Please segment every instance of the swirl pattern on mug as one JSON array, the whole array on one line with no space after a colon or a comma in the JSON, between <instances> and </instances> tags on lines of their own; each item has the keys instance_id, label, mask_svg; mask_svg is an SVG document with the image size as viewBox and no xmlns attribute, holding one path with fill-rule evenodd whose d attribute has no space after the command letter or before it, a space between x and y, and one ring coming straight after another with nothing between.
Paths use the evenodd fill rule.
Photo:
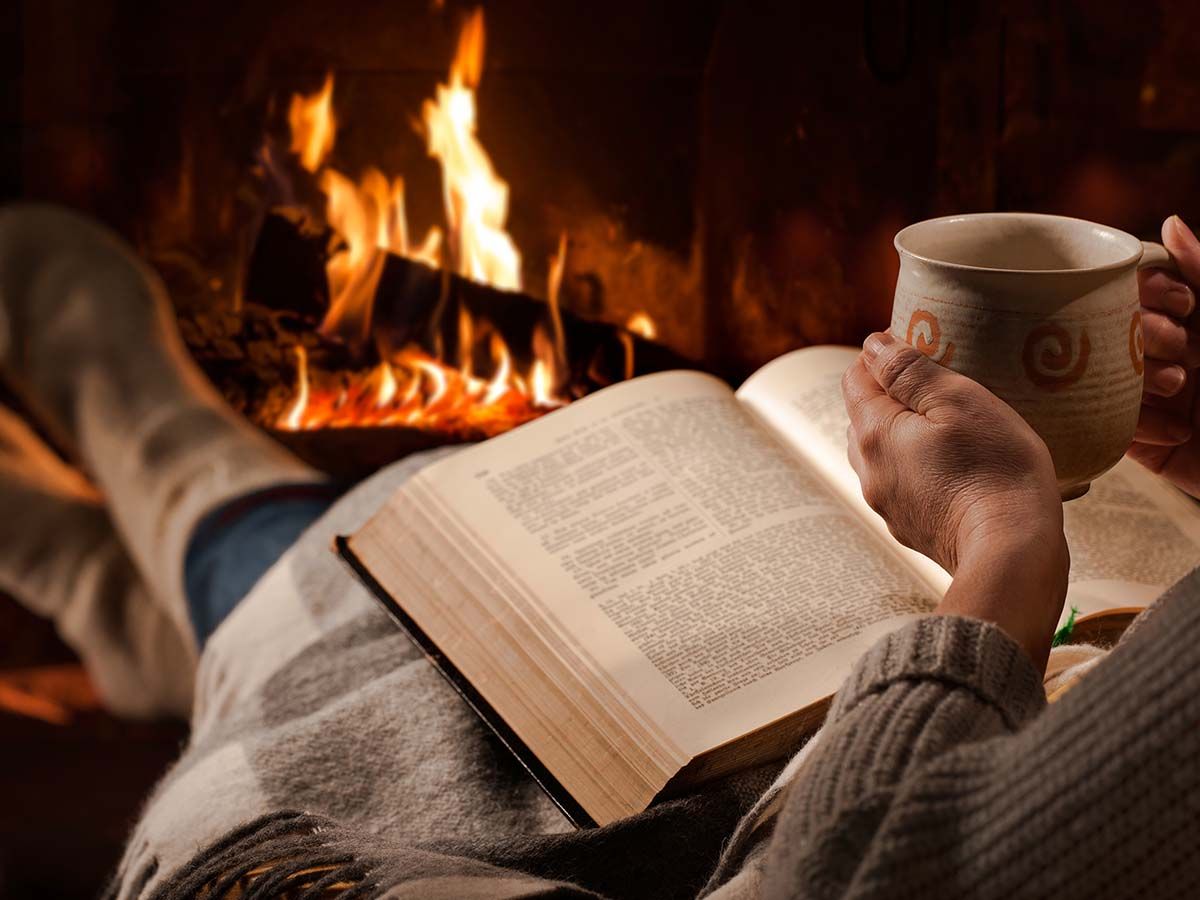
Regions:
<instances>
[{"instance_id":1,"label":"swirl pattern on mug","mask_svg":"<svg viewBox=\"0 0 1200 900\"><path fill-rule=\"evenodd\" d=\"M936 316L925 310L919 308L914 310L907 327L905 341L941 365L948 366L953 358L955 346L952 342L947 342L945 348L941 348L941 328Z\"/></svg>"},{"instance_id":2,"label":"swirl pattern on mug","mask_svg":"<svg viewBox=\"0 0 1200 900\"><path fill-rule=\"evenodd\" d=\"M1129 335L1129 351L1134 370L1140 377L1144 372L1144 337L1141 312L1136 309L1130 322Z\"/></svg>"},{"instance_id":3,"label":"swirl pattern on mug","mask_svg":"<svg viewBox=\"0 0 1200 900\"><path fill-rule=\"evenodd\" d=\"M1031 330L1025 341L1022 356L1025 373L1036 386L1048 391L1058 391L1069 387L1081 380L1087 369L1091 348L1086 328L1080 328L1077 341L1066 327L1052 322L1040 325Z\"/></svg>"}]
</instances>

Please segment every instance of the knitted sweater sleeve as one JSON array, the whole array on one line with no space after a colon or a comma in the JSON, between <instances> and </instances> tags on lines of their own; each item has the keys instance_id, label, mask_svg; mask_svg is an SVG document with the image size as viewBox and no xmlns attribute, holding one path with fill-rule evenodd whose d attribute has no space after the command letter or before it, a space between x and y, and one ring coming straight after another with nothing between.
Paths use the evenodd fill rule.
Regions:
<instances>
[{"instance_id":1,"label":"knitted sweater sleeve","mask_svg":"<svg viewBox=\"0 0 1200 900\"><path fill-rule=\"evenodd\" d=\"M1193 575L1171 590L1149 621L1057 702L1046 708L1037 672L1022 651L997 627L970 619L933 616L886 637L861 660L835 700L819 742L791 783L764 862L764 896L771 898L954 898L1192 896L1200 882L1200 631L1200 579Z\"/></svg>"}]
</instances>

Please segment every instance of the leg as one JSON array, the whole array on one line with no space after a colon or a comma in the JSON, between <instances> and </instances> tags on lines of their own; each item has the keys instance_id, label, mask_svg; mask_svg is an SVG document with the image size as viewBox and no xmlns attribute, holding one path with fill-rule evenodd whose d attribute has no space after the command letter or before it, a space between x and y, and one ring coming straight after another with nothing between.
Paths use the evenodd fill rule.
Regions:
<instances>
[{"instance_id":1,"label":"leg","mask_svg":"<svg viewBox=\"0 0 1200 900\"><path fill-rule=\"evenodd\" d=\"M48 207L14 207L0 212L0 363L31 406L74 452L104 493L114 522L152 595L181 634L191 634L184 588L184 563L189 539L204 516L231 500L272 486L322 483L323 479L228 409L182 347L162 284L112 233L77 215Z\"/></svg>"},{"instance_id":2,"label":"leg","mask_svg":"<svg viewBox=\"0 0 1200 900\"><path fill-rule=\"evenodd\" d=\"M187 601L194 634L202 647L221 623L265 573L331 505L339 493L332 485L303 485L270 488L232 501L213 511L198 524L188 545L184 574Z\"/></svg>"},{"instance_id":3,"label":"leg","mask_svg":"<svg viewBox=\"0 0 1200 900\"><path fill-rule=\"evenodd\" d=\"M195 658L191 636L182 634L153 601L130 559L121 546L96 489L41 442L21 419L0 407L0 588L39 614L53 620L63 640L79 654L107 705L116 713L138 718L166 714L187 717L191 708Z\"/></svg>"}]
</instances>

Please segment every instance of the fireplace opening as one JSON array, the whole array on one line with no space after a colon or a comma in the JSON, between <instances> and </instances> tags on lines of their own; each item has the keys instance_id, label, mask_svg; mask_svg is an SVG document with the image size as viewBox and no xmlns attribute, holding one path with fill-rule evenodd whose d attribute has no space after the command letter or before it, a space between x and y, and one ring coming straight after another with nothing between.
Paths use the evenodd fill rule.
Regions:
<instances>
[{"instance_id":1,"label":"fireplace opening","mask_svg":"<svg viewBox=\"0 0 1200 900\"><path fill-rule=\"evenodd\" d=\"M659 330L652 315L639 307L620 322L621 305L604 302L608 273L582 272L569 263L588 237L573 239L565 225L544 264L525 259L508 225L513 189L497 170L478 132L480 83L485 71L486 23L482 7L463 16L447 73L411 116L381 119L375 111L367 124L387 142L420 143L434 163L443 206L434 223L419 228L409 217L409 179L369 163L352 175L336 159L339 134L355 132L335 99L337 75L331 68L314 91L267 102L261 142L246 178L258 194L241 248L228 274L211 282L215 296L181 313L181 328L190 348L231 402L301 456L336 474L359 475L418 447L494 436L596 389L643 372L686 364L682 356L653 341ZM192 193L181 185L174 201L188 218ZM640 247L621 247L626 254L640 254ZM626 305L645 292L626 295ZM681 272L690 263L673 260Z\"/></svg>"}]
</instances>

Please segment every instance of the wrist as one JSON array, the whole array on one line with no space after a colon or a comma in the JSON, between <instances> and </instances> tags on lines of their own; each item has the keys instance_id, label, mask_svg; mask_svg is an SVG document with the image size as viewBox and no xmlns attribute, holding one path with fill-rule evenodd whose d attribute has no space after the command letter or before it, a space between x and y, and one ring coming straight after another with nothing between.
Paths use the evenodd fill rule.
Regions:
<instances>
[{"instance_id":1,"label":"wrist","mask_svg":"<svg viewBox=\"0 0 1200 900\"><path fill-rule=\"evenodd\" d=\"M963 550L951 587L936 610L936 614L962 616L994 622L1021 646L1040 670L1044 669L1054 632L1060 617L1065 599L1069 570L1069 553L1061 528L1056 531L1029 530L1024 534L971 544Z\"/></svg>"}]
</instances>

